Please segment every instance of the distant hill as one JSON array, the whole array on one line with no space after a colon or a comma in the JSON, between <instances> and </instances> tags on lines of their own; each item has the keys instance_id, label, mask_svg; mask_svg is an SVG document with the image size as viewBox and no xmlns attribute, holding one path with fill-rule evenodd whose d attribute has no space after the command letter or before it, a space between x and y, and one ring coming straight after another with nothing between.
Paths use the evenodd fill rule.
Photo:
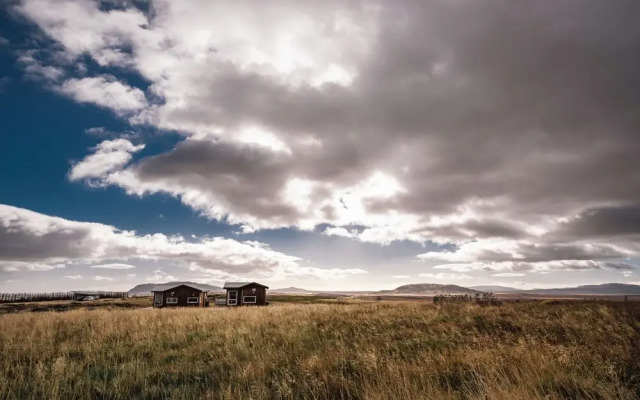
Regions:
<instances>
[{"instance_id":1,"label":"distant hill","mask_svg":"<svg viewBox=\"0 0 640 400\"><path fill-rule=\"evenodd\" d=\"M473 295L483 293L481 291L450 284L441 284L423 283L421 284L409 284L400 286L392 290L384 290L377 292L381 294L416 294L433 295L448 294Z\"/></svg>"},{"instance_id":2,"label":"distant hill","mask_svg":"<svg viewBox=\"0 0 640 400\"><path fill-rule=\"evenodd\" d=\"M220 291L224 290L221 287L212 285L190 282L168 282L166 283L150 283L140 284L129 290L128 293L130 296L139 295L150 295L153 288L157 286L172 284L179 285L183 284L188 285L195 285L201 288L206 289L212 291Z\"/></svg>"},{"instance_id":3,"label":"distant hill","mask_svg":"<svg viewBox=\"0 0 640 400\"><path fill-rule=\"evenodd\" d=\"M468 288L484 292L501 293L518 292L523 290L511 287L495 285L480 285L478 286L471 286Z\"/></svg>"},{"instance_id":4,"label":"distant hill","mask_svg":"<svg viewBox=\"0 0 640 400\"><path fill-rule=\"evenodd\" d=\"M576 287L557 288L545 289L535 289L522 291L522 293L540 294L547 295L626 295L640 295L640 285L613 283L606 283L608 284L592 285L584 285Z\"/></svg>"},{"instance_id":5,"label":"distant hill","mask_svg":"<svg viewBox=\"0 0 640 400\"><path fill-rule=\"evenodd\" d=\"M286 293L299 294L308 293L312 293L314 292L301 288L292 287L288 287L286 288L282 288L270 290L270 292Z\"/></svg>"}]
</instances>

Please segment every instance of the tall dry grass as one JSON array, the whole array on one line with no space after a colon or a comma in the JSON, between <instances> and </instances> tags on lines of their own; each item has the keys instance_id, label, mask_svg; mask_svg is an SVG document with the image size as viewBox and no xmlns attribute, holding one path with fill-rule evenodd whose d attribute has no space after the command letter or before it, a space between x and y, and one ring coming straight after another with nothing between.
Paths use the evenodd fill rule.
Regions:
<instances>
[{"instance_id":1,"label":"tall dry grass","mask_svg":"<svg viewBox=\"0 0 640 400\"><path fill-rule=\"evenodd\" d=\"M409 399L640 399L640 304L567 303L563 304L515 303L483 308L473 304L433 304L402 302L290 305L235 309L107 310L9 314L0 317L0 399Z\"/></svg>"}]
</instances>

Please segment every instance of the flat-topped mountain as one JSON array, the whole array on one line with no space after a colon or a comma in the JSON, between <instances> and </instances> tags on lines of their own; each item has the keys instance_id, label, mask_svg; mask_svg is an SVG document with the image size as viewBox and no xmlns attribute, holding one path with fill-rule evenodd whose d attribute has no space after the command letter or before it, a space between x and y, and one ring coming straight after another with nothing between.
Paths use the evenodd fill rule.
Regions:
<instances>
[{"instance_id":1,"label":"flat-topped mountain","mask_svg":"<svg viewBox=\"0 0 640 400\"><path fill-rule=\"evenodd\" d=\"M449 294L454 295L471 295L480 294L484 292L456 285L448 284L421 283L419 284L409 284L400 286L392 290L384 290L377 292L383 294L414 294L437 295Z\"/></svg>"},{"instance_id":2,"label":"flat-topped mountain","mask_svg":"<svg viewBox=\"0 0 640 400\"><path fill-rule=\"evenodd\" d=\"M511 287L496 285L480 285L476 286L471 286L468 288L484 292L501 293L503 293L518 292L523 290Z\"/></svg>"}]
</instances>

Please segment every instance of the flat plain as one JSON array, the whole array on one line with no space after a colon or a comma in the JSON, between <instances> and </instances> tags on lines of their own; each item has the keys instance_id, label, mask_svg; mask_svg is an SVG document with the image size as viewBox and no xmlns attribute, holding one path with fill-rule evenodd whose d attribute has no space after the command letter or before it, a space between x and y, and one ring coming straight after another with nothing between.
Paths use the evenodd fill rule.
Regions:
<instances>
[{"instance_id":1,"label":"flat plain","mask_svg":"<svg viewBox=\"0 0 640 400\"><path fill-rule=\"evenodd\" d=\"M426 301L357 300L284 296L265 307L178 309L143 309L143 299L107 301L88 308L38 312L12 312L0 316L0 399L403 399L640 399L640 303L619 301L548 301L504 302L497 306L482 306L472 303L433 304Z\"/></svg>"}]
</instances>

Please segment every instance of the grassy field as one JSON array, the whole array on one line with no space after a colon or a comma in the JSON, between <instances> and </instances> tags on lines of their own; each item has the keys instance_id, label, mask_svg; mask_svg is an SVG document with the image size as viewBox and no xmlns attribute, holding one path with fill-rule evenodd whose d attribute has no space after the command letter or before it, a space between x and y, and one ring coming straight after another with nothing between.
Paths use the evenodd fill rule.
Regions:
<instances>
[{"instance_id":1,"label":"grassy field","mask_svg":"<svg viewBox=\"0 0 640 400\"><path fill-rule=\"evenodd\" d=\"M29 302L0 303L0 315L19 312L35 312L56 311L60 312L74 310L82 310L109 309L107 310L123 309L142 308L151 307L152 303L151 297L133 297L125 299L101 299L97 301L74 301L68 300Z\"/></svg>"},{"instance_id":2,"label":"grassy field","mask_svg":"<svg viewBox=\"0 0 640 400\"><path fill-rule=\"evenodd\" d=\"M275 304L268 307L185 309L117 309L73 310L65 312L12 313L0 316L0 399L415 399L640 399L640 304L635 302L514 302L495 307L482 307L471 303L435 305L426 302L340 301L333 304Z\"/></svg>"},{"instance_id":3,"label":"grassy field","mask_svg":"<svg viewBox=\"0 0 640 400\"><path fill-rule=\"evenodd\" d=\"M103 309L107 310L128 309L136 309L152 307L152 296L142 296L140 297L131 297L123 299L101 299L97 301L75 301L69 300L26 302L0 303L0 315L12 313L57 311L58 312L77 310L92 310ZM345 295L302 295L276 294L269 296L269 301L273 304L295 304L302 303L307 304L311 303L316 304L338 304L343 303L349 300ZM219 294L216 296L209 296L213 307L213 299L217 297L222 297L225 295ZM423 301L432 301L428 298L424 298Z\"/></svg>"}]
</instances>

